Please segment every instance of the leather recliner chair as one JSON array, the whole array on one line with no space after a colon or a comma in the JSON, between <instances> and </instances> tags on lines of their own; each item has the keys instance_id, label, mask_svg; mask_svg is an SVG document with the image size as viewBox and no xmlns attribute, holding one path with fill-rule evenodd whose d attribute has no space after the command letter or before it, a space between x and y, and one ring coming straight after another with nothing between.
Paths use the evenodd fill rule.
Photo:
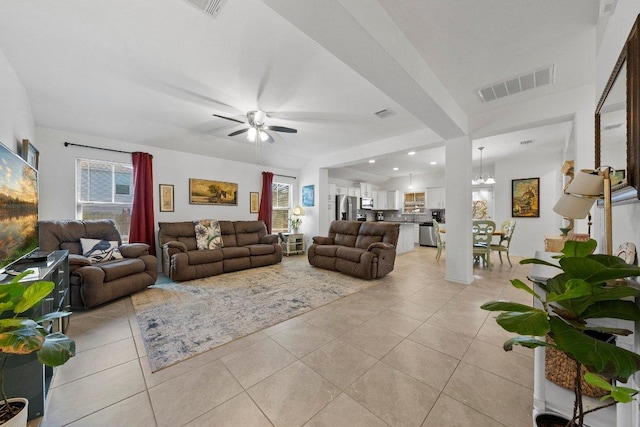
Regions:
<instances>
[{"instance_id":1,"label":"leather recliner chair","mask_svg":"<svg viewBox=\"0 0 640 427\"><path fill-rule=\"evenodd\" d=\"M143 289L155 283L158 272L157 258L149 253L149 245L141 243L122 244L121 236L112 220L48 220L39 222L39 239L40 251L69 250L70 300L72 309L84 309L96 306ZM123 258L92 263L83 253L80 238L94 239L118 242L118 248Z\"/></svg>"}]
</instances>

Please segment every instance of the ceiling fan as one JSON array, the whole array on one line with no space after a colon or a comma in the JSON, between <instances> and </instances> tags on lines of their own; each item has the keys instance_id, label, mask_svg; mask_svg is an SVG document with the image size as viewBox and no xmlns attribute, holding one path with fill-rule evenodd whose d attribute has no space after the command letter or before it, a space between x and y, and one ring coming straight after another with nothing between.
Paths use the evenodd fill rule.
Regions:
<instances>
[{"instance_id":1,"label":"ceiling fan","mask_svg":"<svg viewBox=\"0 0 640 427\"><path fill-rule=\"evenodd\" d=\"M275 143L274 139L266 132L267 130L272 131L288 133L297 133L297 129L280 126L268 126L264 123L269 114L261 110L255 110L247 112L247 122L242 121L228 117L215 114L212 116L235 122L248 125L250 127L232 132L227 136L235 136L246 132L248 133L247 138L249 141L254 142L259 138L264 142Z\"/></svg>"}]
</instances>

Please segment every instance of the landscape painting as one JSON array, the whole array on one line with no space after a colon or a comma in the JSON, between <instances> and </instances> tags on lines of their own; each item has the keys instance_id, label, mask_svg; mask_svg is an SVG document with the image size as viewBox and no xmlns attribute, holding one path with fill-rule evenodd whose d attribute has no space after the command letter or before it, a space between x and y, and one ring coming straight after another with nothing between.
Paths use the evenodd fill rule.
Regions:
<instances>
[{"instance_id":1,"label":"landscape painting","mask_svg":"<svg viewBox=\"0 0 640 427\"><path fill-rule=\"evenodd\" d=\"M512 217L540 217L539 198L539 178L528 178L526 179L518 179L512 180Z\"/></svg>"},{"instance_id":2,"label":"landscape painting","mask_svg":"<svg viewBox=\"0 0 640 427\"><path fill-rule=\"evenodd\" d=\"M191 178L189 181L190 195L189 204L217 205L237 206L238 183L234 183Z\"/></svg>"}]
</instances>

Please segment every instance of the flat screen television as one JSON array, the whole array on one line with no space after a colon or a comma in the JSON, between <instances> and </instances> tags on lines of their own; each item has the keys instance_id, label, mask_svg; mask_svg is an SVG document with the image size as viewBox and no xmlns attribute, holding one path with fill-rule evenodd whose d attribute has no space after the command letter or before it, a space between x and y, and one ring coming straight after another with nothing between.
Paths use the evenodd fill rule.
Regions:
<instances>
[{"instance_id":1,"label":"flat screen television","mask_svg":"<svg viewBox=\"0 0 640 427\"><path fill-rule=\"evenodd\" d=\"M10 265L37 249L38 243L38 176L37 171L16 154L5 146L0 143L0 273L4 272Z\"/></svg>"}]
</instances>

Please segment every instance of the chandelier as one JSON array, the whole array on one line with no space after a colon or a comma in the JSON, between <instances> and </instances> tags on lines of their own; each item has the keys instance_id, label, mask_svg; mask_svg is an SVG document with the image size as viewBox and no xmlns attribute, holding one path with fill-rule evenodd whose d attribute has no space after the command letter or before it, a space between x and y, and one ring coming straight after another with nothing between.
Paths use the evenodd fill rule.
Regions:
<instances>
[{"instance_id":1,"label":"chandelier","mask_svg":"<svg viewBox=\"0 0 640 427\"><path fill-rule=\"evenodd\" d=\"M472 184L474 185L491 184L495 184L495 179L488 173L483 173L482 153L485 147L477 147L480 151L480 174L475 176L472 180Z\"/></svg>"}]
</instances>

